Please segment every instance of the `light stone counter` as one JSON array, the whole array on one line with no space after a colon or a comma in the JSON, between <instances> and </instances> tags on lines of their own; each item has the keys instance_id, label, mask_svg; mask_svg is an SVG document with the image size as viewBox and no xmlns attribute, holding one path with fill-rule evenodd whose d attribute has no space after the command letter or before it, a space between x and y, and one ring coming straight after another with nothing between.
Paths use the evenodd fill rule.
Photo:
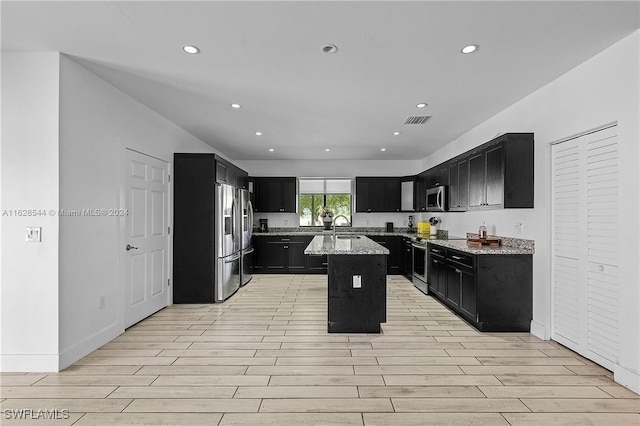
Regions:
<instances>
[{"instance_id":1,"label":"light stone counter","mask_svg":"<svg viewBox=\"0 0 640 426\"><path fill-rule=\"evenodd\" d=\"M327 235L315 236L303 253L309 255L388 255L390 251L381 245L364 236L349 236L349 238L342 238L340 234L335 237ZM342 237L346 237L344 234Z\"/></svg>"}]
</instances>

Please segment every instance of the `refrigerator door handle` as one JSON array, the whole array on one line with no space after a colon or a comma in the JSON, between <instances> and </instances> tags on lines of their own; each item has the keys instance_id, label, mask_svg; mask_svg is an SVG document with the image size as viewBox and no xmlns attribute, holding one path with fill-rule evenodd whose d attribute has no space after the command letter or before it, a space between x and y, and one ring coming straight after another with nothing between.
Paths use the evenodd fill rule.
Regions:
<instances>
[{"instance_id":1,"label":"refrigerator door handle","mask_svg":"<svg viewBox=\"0 0 640 426\"><path fill-rule=\"evenodd\" d=\"M243 252L244 255L249 254L254 252L256 250L252 247L248 249Z\"/></svg>"},{"instance_id":2,"label":"refrigerator door handle","mask_svg":"<svg viewBox=\"0 0 640 426\"><path fill-rule=\"evenodd\" d=\"M241 256L240 254L236 254L230 259L224 261L224 263L232 263L240 258Z\"/></svg>"},{"instance_id":3,"label":"refrigerator door handle","mask_svg":"<svg viewBox=\"0 0 640 426\"><path fill-rule=\"evenodd\" d=\"M253 209L251 201L248 201L247 206L249 219L248 228L249 238L251 238L252 237L253 225L254 216Z\"/></svg>"}]
</instances>

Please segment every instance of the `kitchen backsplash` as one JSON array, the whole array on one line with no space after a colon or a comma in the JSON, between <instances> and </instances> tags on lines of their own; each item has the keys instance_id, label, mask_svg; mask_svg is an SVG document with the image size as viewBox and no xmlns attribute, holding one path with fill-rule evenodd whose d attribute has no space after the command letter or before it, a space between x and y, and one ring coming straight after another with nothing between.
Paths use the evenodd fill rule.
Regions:
<instances>
[{"instance_id":1,"label":"kitchen backsplash","mask_svg":"<svg viewBox=\"0 0 640 426\"><path fill-rule=\"evenodd\" d=\"M392 222L396 228L404 228L408 226L408 215L414 216L414 228L418 222L429 220L428 218L437 214L430 213L407 213L354 213L352 216L352 226L357 227L385 227L387 222ZM254 216L254 226L257 227L261 218L266 218L270 227L286 228L287 227L299 227L299 217L297 213L256 213Z\"/></svg>"}]
</instances>

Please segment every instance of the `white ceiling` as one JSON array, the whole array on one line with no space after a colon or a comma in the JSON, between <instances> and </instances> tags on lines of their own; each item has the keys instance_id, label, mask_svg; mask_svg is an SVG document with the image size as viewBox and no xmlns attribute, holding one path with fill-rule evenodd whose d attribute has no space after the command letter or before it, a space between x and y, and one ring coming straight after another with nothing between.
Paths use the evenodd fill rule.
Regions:
<instances>
[{"instance_id":1,"label":"white ceiling","mask_svg":"<svg viewBox=\"0 0 640 426\"><path fill-rule=\"evenodd\" d=\"M105 2L101 1L43 2L1 2L2 50L58 51L70 56L116 86L233 159L420 159L640 28L640 2L512 1L313 2L177 1ZM425 125L403 125L407 116L432 115ZM195 44L202 50L200 55L183 54L180 47L186 44ZM461 55L460 49L471 42L481 46L473 55ZM337 44L339 51L331 56L322 52L323 44ZM428 102L428 108L415 108L418 102ZM239 110L229 107L234 101L242 105ZM537 129L505 129L509 131L533 131Z\"/></svg>"}]
</instances>

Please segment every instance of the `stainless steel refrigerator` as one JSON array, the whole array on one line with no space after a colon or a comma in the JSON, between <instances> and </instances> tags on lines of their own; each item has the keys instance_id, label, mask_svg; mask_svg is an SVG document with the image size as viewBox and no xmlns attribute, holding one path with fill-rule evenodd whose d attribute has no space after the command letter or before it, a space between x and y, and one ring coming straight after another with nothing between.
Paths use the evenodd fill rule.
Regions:
<instances>
[{"instance_id":1,"label":"stainless steel refrigerator","mask_svg":"<svg viewBox=\"0 0 640 426\"><path fill-rule=\"evenodd\" d=\"M240 210L240 218L241 222L240 226L241 230L241 286L246 285L252 278L253 255L254 249L252 245L253 217L253 209L251 204L249 191L245 189L238 189L237 191Z\"/></svg>"},{"instance_id":2,"label":"stainless steel refrigerator","mask_svg":"<svg viewBox=\"0 0 640 426\"><path fill-rule=\"evenodd\" d=\"M239 289L241 282L241 268L240 270L242 240L241 225L239 218L239 201L237 197L237 191L232 185L215 183L215 231L214 235L215 243L216 276L215 283L215 299L217 303L225 300Z\"/></svg>"}]
</instances>

